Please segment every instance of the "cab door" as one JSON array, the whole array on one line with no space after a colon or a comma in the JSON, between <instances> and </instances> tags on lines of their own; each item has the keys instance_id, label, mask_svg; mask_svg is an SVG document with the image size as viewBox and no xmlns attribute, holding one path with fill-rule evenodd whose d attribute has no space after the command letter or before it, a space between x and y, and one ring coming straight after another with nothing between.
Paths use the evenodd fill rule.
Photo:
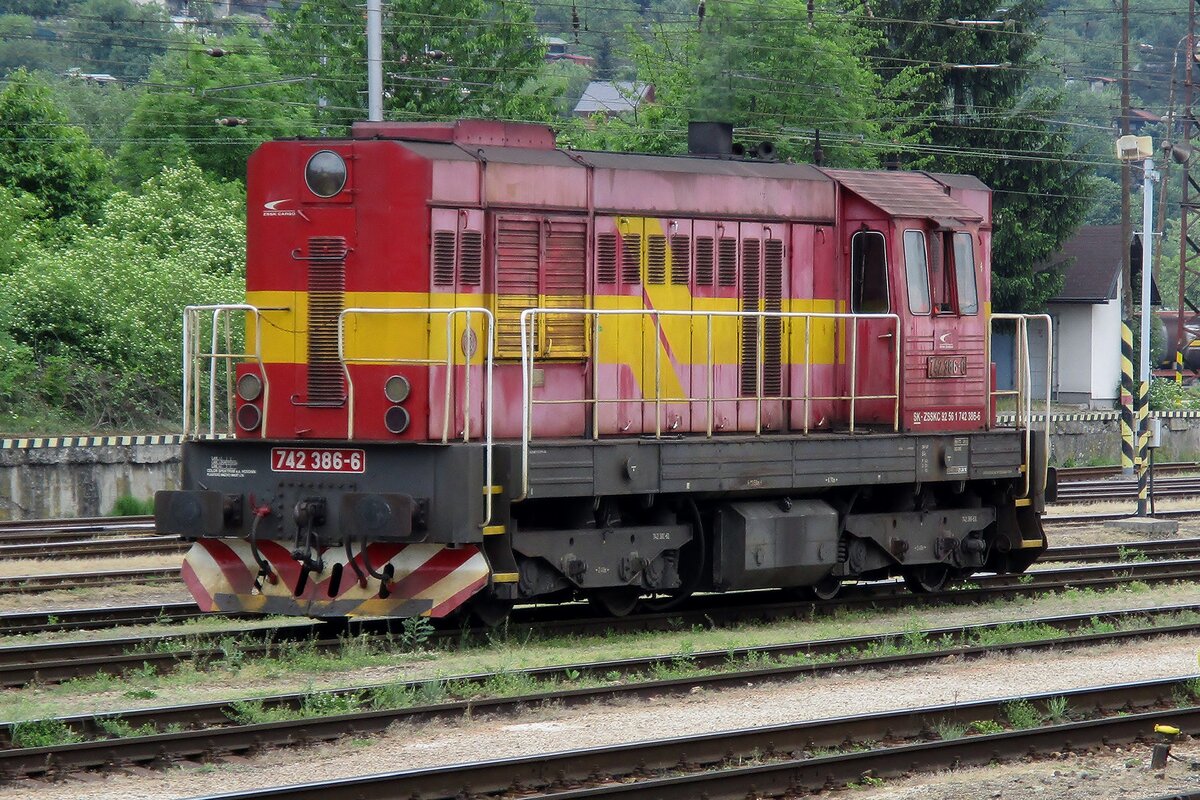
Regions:
<instances>
[{"instance_id":1,"label":"cab door","mask_svg":"<svg viewBox=\"0 0 1200 800\"><path fill-rule=\"evenodd\" d=\"M895 415L895 401L887 396L896 394L895 359L899 332L893 319L873 317L859 318L839 327L843 331L842 352L846 387L853 389L846 393L854 398L844 402L846 420L856 426L866 424L892 426ZM875 227L865 224L849 236L849 311L854 314L877 315L893 313L888 241L883 224Z\"/></svg>"},{"instance_id":2,"label":"cab door","mask_svg":"<svg viewBox=\"0 0 1200 800\"><path fill-rule=\"evenodd\" d=\"M985 355L985 316L981 313L980 290L983 264L978 238L972 231L921 221L903 224L902 242L905 295L904 377L901 423L905 430L916 431L974 430L984 428L988 361Z\"/></svg>"}]
</instances>

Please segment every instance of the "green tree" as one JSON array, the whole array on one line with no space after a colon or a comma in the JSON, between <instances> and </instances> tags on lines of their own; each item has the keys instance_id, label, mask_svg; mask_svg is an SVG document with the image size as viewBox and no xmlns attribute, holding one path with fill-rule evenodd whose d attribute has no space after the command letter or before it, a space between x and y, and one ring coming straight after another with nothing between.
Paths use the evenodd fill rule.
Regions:
<instances>
[{"instance_id":1,"label":"green tree","mask_svg":"<svg viewBox=\"0 0 1200 800\"><path fill-rule=\"evenodd\" d=\"M870 69L862 56L882 41L879 33L862 24L854 3L837 5L809 18L806 0L750 0L742 4L711 4L701 27L694 17L652 25L648 34L631 30L631 43L639 81L655 86L655 102L628 119L591 121L586 127L573 122L568 136L581 147L678 153L685 148L684 132L690 120L714 119L733 123L744 139L774 141L781 158L811 160L815 132L820 132L826 162L848 166L877 166L881 155L894 148L895 142L919 139L920 129L893 125L886 138L881 120L898 118L906 108L899 95L921 77L912 69L901 70L884 80Z\"/></svg>"},{"instance_id":2,"label":"green tree","mask_svg":"<svg viewBox=\"0 0 1200 800\"><path fill-rule=\"evenodd\" d=\"M383 45L384 111L387 118L485 116L492 117L547 116L552 113L553 98L533 98L522 88L542 70L543 48L526 1L518 0L496 4L480 0L393 0L385 4ZM309 91L310 102L322 105L319 120L323 126L343 125L366 116L365 26L361 7L338 0L306 0L272 15L273 30L266 38L273 62L288 76L314 75Z\"/></svg>"},{"instance_id":3,"label":"green tree","mask_svg":"<svg viewBox=\"0 0 1200 800\"><path fill-rule=\"evenodd\" d=\"M108 193L106 162L102 153L93 147L82 129L69 123L65 110L56 103L47 84L21 69L12 74L0 94L0 186L27 192L44 204L50 217L59 218L75 215L87 217L94 213Z\"/></svg>"},{"instance_id":4,"label":"green tree","mask_svg":"<svg viewBox=\"0 0 1200 800\"><path fill-rule=\"evenodd\" d=\"M67 36L71 54L81 62L75 65L87 72L111 74L119 78L139 80L147 75L153 62L164 54L175 38L172 26L164 9L156 4L140 4L127 0L87 0L72 10Z\"/></svg>"},{"instance_id":5,"label":"green tree","mask_svg":"<svg viewBox=\"0 0 1200 800\"><path fill-rule=\"evenodd\" d=\"M110 157L116 156L121 145L124 129L139 99L146 90L138 84L98 83L77 78L60 76L52 79L47 79L57 102L64 107L72 124L79 126L86 132L92 143Z\"/></svg>"},{"instance_id":6,"label":"green tree","mask_svg":"<svg viewBox=\"0 0 1200 800\"><path fill-rule=\"evenodd\" d=\"M1052 122L1063 99L1060 92L1031 88L1031 62L1038 39L1043 0L1018 0L1003 11L1004 26L929 24L929 20L983 20L994 18L994 3L978 0L912 0L888 0L881 9L889 45L876 51L882 74L902 70L914 59L931 65L927 82L914 84L910 98L916 102L933 148L917 162L924 168L975 175L993 189L992 297L996 310L1021 311L1040 309L1061 288L1062 275L1051 271L1035 271L1035 266L1057 251L1073 233L1091 204L1094 191L1092 157L1073 141L1069 133Z\"/></svg>"},{"instance_id":7,"label":"green tree","mask_svg":"<svg viewBox=\"0 0 1200 800\"><path fill-rule=\"evenodd\" d=\"M19 14L0 14L0 76L23 67L30 70L61 70L67 65L62 46L55 41L53 32L32 17Z\"/></svg>"},{"instance_id":8,"label":"green tree","mask_svg":"<svg viewBox=\"0 0 1200 800\"><path fill-rule=\"evenodd\" d=\"M0 300L0 352L22 353L34 367L25 371L25 379L45 405L62 408L84 421L100 425L132 426L178 408L178 367L183 307L187 304L237 301L243 287L244 237L243 202L239 186L212 181L195 165L186 163L178 168L168 168L139 187L139 193L116 192L105 206L99 221L66 244L21 264L12 274L11 289ZM5 371L0 369L0 398L3 402Z\"/></svg>"},{"instance_id":9,"label":"green tree","mask_svg":"<svg viewBox=\"0 0 1200 800\"><path fill-rule=\"evenodd\" d=\"M244 179L246 161L253 149L266 139L313 134L312 113L302 102L304 87L286 81L255 39L241 36L203 44L194 42L171 52L151 74L153 86L140 96L126 125L119 161L124 182L132 186L156 174L162 165L190 159L211 174L227 180ZM218 125L217 120L245 120L236 126ZM206 51L219 49L227 54L218 58L208 55Z\"/></svg>"}]
</instances>

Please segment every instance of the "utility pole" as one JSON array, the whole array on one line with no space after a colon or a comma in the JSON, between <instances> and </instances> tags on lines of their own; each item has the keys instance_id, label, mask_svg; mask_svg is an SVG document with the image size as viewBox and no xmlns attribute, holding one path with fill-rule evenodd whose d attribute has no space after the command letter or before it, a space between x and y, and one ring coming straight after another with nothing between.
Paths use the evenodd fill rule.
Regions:
<instances>
[{"instance_id":1,"label":"utility pole","mask_svg":"<svg viewBox=\"0 0 1200 800\"><path fill-rule=\"evenodd\" d=\"M1180 231L1180 254L1177 315L1175 368L1178 383L1181 378L1195 322L1200 321L1200 312L1189 298L1189 290L1200 288L1200 248L1193 238L1197 213L1200 209L1200 170L1192 164L1193 142L1199 133L1195 105L1197 101L1194 78L1196 66L1196 0L1190 0L1188 30L1184 68L1184 94L1180 124L1167 132L1174 145L1172 155L1182 163Z\"/></svg>"},{"instance_id":2,"label":"utility pole","mask_svg":"<svg viewBox=\"0 0 1200 800\"><path fill-rule=\"evenodd\" d=\"M367 56L369 121L378 122L383 120L382 95L382 0L367 0L367 30Z\"/></svg>"},{"instance_id":3,"label":"utility pole","mask_svg":"<svg viewBox=\"0 0 1200 800\"><path fill-rule=\"evenodd\" d=\"M1121 307L1122 316L1121 343L1121 455L1122 473L1132 476L1135 466L1134 403L1132 321L1132 297L1130 248L1132 233L1130 200L1131 184L1131 166L1126 160L1121 163L1121 268L1122 284ZM1120 130L1121 136L1129 136L1130 130L1129 4L1129 0L1122 0L1121 83L1121 117Z\"/></svg>"}]
</instances>

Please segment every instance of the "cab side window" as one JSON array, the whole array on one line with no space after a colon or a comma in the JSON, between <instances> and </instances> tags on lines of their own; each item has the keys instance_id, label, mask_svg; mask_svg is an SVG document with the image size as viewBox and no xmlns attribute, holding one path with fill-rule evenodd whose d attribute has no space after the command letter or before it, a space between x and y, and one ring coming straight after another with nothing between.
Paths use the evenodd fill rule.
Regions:
<instances>
[{"instance_id":1,"label":"cab side window","mask_svg":"<svg viewBox=\"0 0 1200 800\"><path fill-rule=\"evenodd\" d=\"M973 240L972 233L955 233L953 239L955 279L958 311L959 315L973 315L978 313L978 301Z\"/></svg>"},{"instance_id":2,"label":"cab side window","mask_svg":"<svg viewBox=\"0 0 1200 800\"><path fill-rule=\"evenodd\" d=\"M914 314L929 314L931 310L929 275L925 235L921 230L905 230L904 239L905 268L909 310Z\"/></svg>"},{"instance_id":3,"label":"cab side window","mask_svg":"<svg viewBox=\"0 0 1200 800\"><path fill-rule=\"evenodd\" d=\"M890 309L887 280L886 241L882 233L875 231L859 231L851 238L851 313L887 313Z\"/></svg>"}]
</instances>

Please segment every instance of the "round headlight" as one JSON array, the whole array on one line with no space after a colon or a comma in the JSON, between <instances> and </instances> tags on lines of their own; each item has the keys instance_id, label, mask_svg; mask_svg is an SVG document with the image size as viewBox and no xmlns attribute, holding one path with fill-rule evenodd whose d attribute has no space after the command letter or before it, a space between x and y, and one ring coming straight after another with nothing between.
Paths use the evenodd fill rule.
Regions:
<instances>
[{"instance_id":1,"label":"round headlight","mask_svg":"<svg viewBox=\"0 0 1200 800\"><path fill-rule=\"evenodd\" d=\"M403 375L393 375L387 379L384 389L386 398L392 403L397 404L402 403L409 397L410 391L410 383Z\"/></svg>"},{"instance_id":2,"label":"round headlight","mask_svg":"<svg viewBox=\"0 0 1200 800\"><path fill-rule=\"evenodd\" d=\"M310 191L319 197L326 198L336 195L344 188L347 177L347 169L344 159L337 153L327 150L316 152L309 160L305 169L305 180Z\"/></svg>"},{"instance_id":3,"label":"round headlight","mask_svg":"<svg viewBox=\"0 0 1200 800\"><path fill-rule=\"evenodd\" d=\"M400 406L393 406L386 411L385 416L385 425L387 430L395 434L401 434L408 428L410 421L410 416L407 410Z\"/></svg>"},{"instance_id":4,"label":"round headlight","mask_svg":"<svg viewBox=\"0 0 1200 800\"><path fill-rule=\"evenodd\" d=\"M247 432L255 430L260 425L262 414L257 406L247 404L240 407L237 411L236 416L236 420L238 427Z\"/></svg>"},{"instance_id":5,"label":"round headlight","mask_svg":"<svg viewBox=\"0 0 1200 800\"><path fill-rule=\"evenodd\" d=\"M236 390L239 397L246 402L251 402L257 399L261 394L263 386L262 381L258 375L253 373L245 373L238 378L236 385Z\"/></svg>"}]
</instances>

